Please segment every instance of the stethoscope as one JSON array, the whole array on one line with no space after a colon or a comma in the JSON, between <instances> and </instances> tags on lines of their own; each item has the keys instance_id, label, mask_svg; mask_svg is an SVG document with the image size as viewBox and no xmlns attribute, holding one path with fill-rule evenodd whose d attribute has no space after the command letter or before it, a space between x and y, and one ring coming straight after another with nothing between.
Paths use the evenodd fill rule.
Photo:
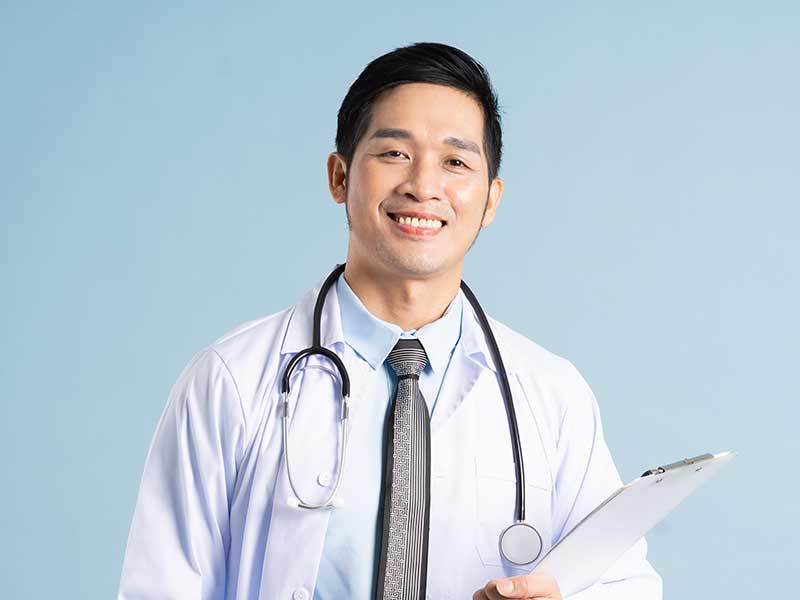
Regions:
<instances>
[{"instance_id":1,"label":"stethoscope","mask_svg":"<svg viewBox=\"0 0 800 600\"><path fill-rule=\"evenodd\" d=\"M313 318L313 345L294 355L287 365L282 380L282 434L288 480L295 497L288 500L291 506L308 509L337 508L342 506L336 496L344 472L347 438L347 425L349 414L350 380L347 370L339 356L321 345L321 320L324 302L330 288L346 268L344 263L337 266L325 280L316 299ZM291 474L288 437L289 415L288 407L290 380L294 368L301 359L315 354L325 356L333 362L339 373L341 380L342 407L341 412L341 443L339 447L339 459L335 484L326 500L317 504L301 500ZM536 528L525 522L525 492L524 469L519 431L507 374L494 336L485 314L470 288L462 280L460 287L474 309L500 375L500 385L507 416L515 466L516 484L516 494L515 521L503 530L500 536L499 545L503 557L513 564L522 565L530 564L538 558L543 548L542 538Z\"/></svg>"}]
</instances>

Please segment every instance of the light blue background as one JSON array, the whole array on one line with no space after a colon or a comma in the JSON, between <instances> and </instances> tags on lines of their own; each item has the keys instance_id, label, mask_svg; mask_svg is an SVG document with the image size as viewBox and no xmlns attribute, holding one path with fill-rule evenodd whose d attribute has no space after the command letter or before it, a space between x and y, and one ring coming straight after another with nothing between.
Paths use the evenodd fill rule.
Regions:
<instances>
[{"instance_id":1,"label":"light blue background","mask_svg":"<svg viewBox=\"0 0 800 600\"><path fill-rule=\"evenodd\" d=\"M665 598L769 598L795 595L798 523L798 347L800 180L798 164L800 12L796 2L322 3L312 9L301 2L219 3L5 2L0 10L2 229L3 394L0 433L2 468L0 571L4 598L108 598L114 595L146 450L172 383L193 353L236 324L288 307L345 254L347 234L344 210L329 199L324 160L333 147L337 110L349 85L369 60L400 45L426 40L456 44L487 65L504 108L505 194L498 217L468 255L465 276L489 313L578 365L598 396L609 444L625 481L649 467L708 451L739 450L739 457L649 535L651 561L665 579Z\"/></svg>"}]
</instances>

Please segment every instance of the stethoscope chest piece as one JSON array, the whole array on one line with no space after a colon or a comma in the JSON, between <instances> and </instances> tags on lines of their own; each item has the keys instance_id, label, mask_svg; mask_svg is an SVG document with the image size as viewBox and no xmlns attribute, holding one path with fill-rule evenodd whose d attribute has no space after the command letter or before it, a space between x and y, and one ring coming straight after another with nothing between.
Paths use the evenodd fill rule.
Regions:
<instances>
[{"instance_id":1,"label":"stethoscope chest piece","mask_svg":"<svg viewBox=\"0 0 800 600\"><path fill-rule=\"evenodd\" d=\"M503 531L500 537L500 547L502 555L510 562L519 565L526 565L531 563L537 559L541 553L543 545L541 536L537 530L532 526L526 523L518 521L512 524Z\"/></svg>"}]
</instances>

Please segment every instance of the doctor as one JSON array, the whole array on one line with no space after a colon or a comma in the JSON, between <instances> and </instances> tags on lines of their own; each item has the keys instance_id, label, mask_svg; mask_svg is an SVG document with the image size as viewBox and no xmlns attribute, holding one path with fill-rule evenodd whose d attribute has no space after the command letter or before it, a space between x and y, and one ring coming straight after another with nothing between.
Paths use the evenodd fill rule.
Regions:
<instances>
[{"instance_id":1,"label":"doctor","mask_svg":"<svg viewBox=\"0 0 800 600\"><path fill-rule=\"evenodd\" d=\"M298 507L298 500L323 503L337 484L342 384L334 363L319 354L299 359L291 380L287 413L293 490L288 478L282 435L281 378L291 358L312 344L314 305L325 275L293 307L234 328L194 356L173 386L148 451L125 554L118 598L122 600L191 599L196 600L417 598L562 598L553 577L529 575L533 565L512 564L500 550L498 539L515 515L515 476L512 443L496 365L473 308L460 288L464 257L482 229L495 220L504 185L498 175L502 143L497 100L485 70L464 52L444 44L422 43L395 50L372 61L351 86L338 113L337 150L327 158L330 195L344 208L350 233L345 268L326 295L319 332L321 345L337 355L349 373L351 388L345 464L334 507L314 510ZM524 461L526 520L541 537L541 556L622 482L604 439L597 401L574 366L494 319L489 319L508 375ZM399 449L387 437L411 380L429 431L429 472L416 483L429 511L419 530L428 534L407 543L424 552L425 564L392 564L397 531L386 526L396 513L390 476L403 477L386 457ZM647 560L644 537L598 581L570 599L660 600L662 580ZM395 370L397 349L409 344L420 351L418 379ZM394 576L422 583L410 593L392 595ZM313 242L313 232L296 223L297 235Z\"/></svg>"}]
</instances>

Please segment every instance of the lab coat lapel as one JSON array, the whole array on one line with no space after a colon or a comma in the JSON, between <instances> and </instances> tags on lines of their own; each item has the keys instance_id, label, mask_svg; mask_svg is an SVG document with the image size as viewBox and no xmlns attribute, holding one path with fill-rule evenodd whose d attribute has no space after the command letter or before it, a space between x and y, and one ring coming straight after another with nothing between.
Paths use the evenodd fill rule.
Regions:
<instances>
[{"instance_id":1,"label":"lab coat lapel","mask_svg":"<svg viewBox=\"0 0 800 600\"><path fill-rule=\"evenodd\" d=\"M480 379L493 377L495 372L495 364L491 355L482 330L472 307L465 297L462 321L462 333L442 382L441 390L438 396L431 418L431 430L432 436L444 426L475 387ZM501 349L501 353L507 372L511 373L514 369L510 357L503 354L501 338L495 323L491 320L493 329Z\"/></svg>"},{"instance_id":2,"label":"lab coat lapel","mask_svg":"<svg viewBox=\"0 0 800 600\"><path fill-rule=\"evenodd\" d=\"M449 367L443 379L441 387L431 418L431 435L435 436L440 428L444 426L473 388L486 369L466 355L461 344L455 351Z\"/></svg>"},{"instance_id":3,"label":"lab coat lapel","mask_svg":"<svg viewBox=\"0 0 800 600\"><path fill-rule=\"evenodd\" d=\"M333 379L329 372L336 369L326 357L315 355L300 360L290 381L289 409L290 421L289 431L290 457L293 481L304 500L316 503L323 501L332 489L318 484L320 473L330 473L335 480L340 439L340 402L340 385L338 375ZM331 510L322 509L312 510L289 506L288 499L294 495L287 476L285 452L282 456L274 492L264 561L260 597L267 598L291 597L295 590L305 589L313 593ZM355 401L357 393L363 387L352 353L346 351L341 328L339 305L334 288L328 292L321 321L321 345L335 351L343 360L351 378L352 390L351 401ZM312 344L312 310L324 278L295 305L281 350L283 366L296 353ZM282 368L273 390L276 404L280 404Z\"/></svg>"}]
</instances>

